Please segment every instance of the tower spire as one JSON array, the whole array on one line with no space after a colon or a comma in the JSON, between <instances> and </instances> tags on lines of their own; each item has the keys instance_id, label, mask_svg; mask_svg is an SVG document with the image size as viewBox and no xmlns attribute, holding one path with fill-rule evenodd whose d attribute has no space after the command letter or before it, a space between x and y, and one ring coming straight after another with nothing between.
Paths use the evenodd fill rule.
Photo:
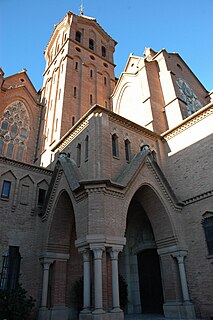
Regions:
<instances>
[{"instance_id":1,"label":"tower spire","mask_svg":"<svg viewBox=\"0 0 213 320\"><path fill-rule=\"evenodd\" d=\"M81 0L81 4L79 9L80 15L84 15L84 11L83 0Z\"/></svg>"}]
</instances>

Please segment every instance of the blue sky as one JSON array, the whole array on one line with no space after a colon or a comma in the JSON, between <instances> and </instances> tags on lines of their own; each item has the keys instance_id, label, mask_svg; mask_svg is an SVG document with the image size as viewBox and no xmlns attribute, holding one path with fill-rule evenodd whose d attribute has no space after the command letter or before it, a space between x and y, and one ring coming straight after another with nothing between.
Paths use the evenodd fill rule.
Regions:
<instances>
[{"instance_id":1,"label":"blue sky","mask_svg":"<svg viewBox=\"0 0 213 320\"><path fill-rule=\"evenodd\" d=\"M96 18L98 22L118 43L115 54L116 76L118 77L123 70L130 52L142 56L145 47L152 47L156 52L164 48L169 52L178 52L195 74L208 90L213 90L213 29L212 22L213 0L154 0L150 1L144 0L84 0L85 14ZM28 74L37 90L42 86L42 76L45 66L43 52L56 23L62 19L68 10L78 14L81 0L0 0L0 30L1 34L0 45L0 66L2 66L6 77L25 68L28 70Z\"/></svg>"}]
</instances>

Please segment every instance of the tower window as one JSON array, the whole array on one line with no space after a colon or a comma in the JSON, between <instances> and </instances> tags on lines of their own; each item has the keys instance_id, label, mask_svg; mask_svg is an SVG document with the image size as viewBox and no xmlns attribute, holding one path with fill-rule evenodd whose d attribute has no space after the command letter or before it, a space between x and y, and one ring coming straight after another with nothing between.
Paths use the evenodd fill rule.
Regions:
<instances>
[{"instance_id":1,"label":"tower window","mask_svg":"<svg viewBox=\"0 0 213 320\"><path fill-rule=\"evenodd\" d=\"M127 162L131 161L130 160L130 153L131 155L130 150L130 142L127 138L125 141L125 157Z\"/></svg>"},{"instance_id":2,"label":"tower window","mask_svg":"<svg viewBox=\"0 0 213 320\"><path fill-rule=\"evenodd\" d=\"M77 88L75 86L73 89L73 94L75 98L77 95Z\"/></svg>"},{"instance_id":3,"label":"tower window","mask_svg":"<svg viewBox=\"0 0 213 320\"><path fill-rule=\"evenodd\" d=\"M72 126L74 126L75 122L75 117L73 115L72 120Z\"/></svg>"},{"instance_id":4,"label":"tower window","mask_svg":"<svg viewBox=\"0 0 213 320\"><path fill-rule=\"evenodd\" d=\"M205 234L206 241L209 255L213 255L213 216L207 218L205 218L202 223L203 225L204 230Z\"/></svg>"},{"instance_id":5,"label":"tower window","mask_svg":"<svg viewBox=\"0 0 213 320\"><path fill-rule=\"evenodd\" d=\"M11 182L9 181L4 180L3 183L1 195L1 198L8 199L9 199L10 192L11 188Z\"/></svg>"},{"instance_id":6,"label":"tower window","mask_svg":"<svg viewBox=\"0 0 213 320\"><path fill-rule=\"evenodd\" d=\"M106 57L106 49L103 45L102 47L102 56L105 57Z\"/></svg>"},{"instance_id":7,"label":"tower window","mask_svg":"<svg viewBox=\"0 0 213 320\"><path fill-rule=\"evenodd\" d=\"M80 31L76 31L76 33L75 40L79 42L80 44L81 40L81 36L82 36Z\"/></svg>"},{"instance_id":8,"label":"tower window","mask_svg":"<svg viewBox=\"0 0 213 320\"><path fill-rule=\"evenodd\" d=\"M78 62L76 62L75 65L75 70L78 70Z\"/></svg>"},{"instance_id":9,"label":"tower window","mask_svg":"<svg viewBox=\"0 0 213 320\"><path fill-rule=\"evenodd\" d=\"M58 100L60 100L61 94L61 89L59 89Z\"/></svg>"},{"instance_id":10,"label":"tower window","mask_svg":"<svg viewBox=\"0 0 213 320\"><path fill-rule=\"evenodd\" d=\"M108 78L104 77L104 85L108 84L107 83L107 79Z\"/></svg>"},{"instance_id":11,"label":"tower window","mask_svg":"<svg viewBox=\"0 0 213 320\"><path fill-rule=\"evenodd\" d=\"M93 103L93 97L91 93L90 95L90 105L94 104Z\"/></svg>"},{"instance_id":12,"label":"tower window","mask_svg":"<svg viewBox=\"0 0 213 320\"><path fill-rule=\"evenodd\" d=\"M113 134L112 137L112 153L113 157L118 157L119 155L118 142L118 138L116 134Z\"/></svg>"},{"instance_id":13,"label":"tower window","mask_svg":"<svg viewBox=\"0 0 213 320\"><path fill-rule=\"evenodd\" d=\"M55 133L57 131L58 121L58 119L56 119L55 126Z\"/></svg>"},{"instance_id":14,"label":"tower window","mask_svg":"<svg viewBox=\"0 0 213 320\"><path fill-rule=\"evenodd\" d=\"M92 50L94 50L94 40L90 38L89 41L89 48Z\"/></svg>"},{"instance_id":15,"label":"tower window","mask_svg":"<svg viewBox=\"0 0 213 320\"><path fill-rule=\"evenodd\" d=\"M90 69L90 78L94 77L93 76L93 71L94 70Z\"/></svg>"},{"instance_id":16,"label":"tower window","mask_svg":"<svg viewBox=\"0 0 213 320\"><path fill-rule=\"evenodd\" d=\"M105 101L104 105L105 103L105 108L109 107L108 106L107 101Z\"/></svg>"}]
</instances>

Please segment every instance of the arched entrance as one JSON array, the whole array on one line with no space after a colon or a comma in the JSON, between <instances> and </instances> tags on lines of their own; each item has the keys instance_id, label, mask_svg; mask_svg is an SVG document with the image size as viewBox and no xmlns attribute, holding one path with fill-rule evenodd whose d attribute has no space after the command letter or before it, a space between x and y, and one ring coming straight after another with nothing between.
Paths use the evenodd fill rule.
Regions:
<instances>
[{"instance_id":1,"label":"arched entrance","mask_svg":"<svg viewBox=\"0 0 213 320\"><path fill-rule=\"evenodd\" d=\"M137 254L138 264L139 284L140 290L141 308L143 313L156 313L163 314L163 295L161 277L160 270L159 257L156 249L147 249Z\"/></svg>"},{"instance_id":2,"label":"arched entrance","mask_svg":"<svg viewBox=\"0 0 213 320\"><path fill-rule=\"evenodd\" d=\"M59 196L56 203L50 226L46 250L42 262L44 267L42 301L42 309L47 311L45 315L44 312L40 319L49 318L47 319L56 320L77 319L78 308L75 289L76 282L79 281L82 276L82 258L75 246L76 234L76 229L74 212L72 204L67 192L63 191Z\"/></svg>"},{"instance_id":3,"label":"arched entrance","mask_svg":"<svg viewBox=\"0 0 213 320\"><path fill-rule=\"evenodd\" d=\"M128 209L126 229L126 246L119 262L120 271L126 280L128 287L128 305L125 311L129 314L140 313L163 313L163 294L159 258L156 247L157 248L153 231L150 221L145 210L141 204L136 194L133 198Z\"/></svg>"}]
</instances>

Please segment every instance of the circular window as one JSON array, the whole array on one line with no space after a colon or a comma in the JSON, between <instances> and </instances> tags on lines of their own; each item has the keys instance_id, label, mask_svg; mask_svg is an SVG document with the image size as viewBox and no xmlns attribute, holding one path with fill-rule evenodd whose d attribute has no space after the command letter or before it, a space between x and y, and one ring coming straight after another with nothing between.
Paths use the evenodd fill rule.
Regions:
<instances>
[{"instance_id":1,"label":"circular window","mask_svg":"<svg viewBox=\"0 0 213 320\"><path fill-rule=\"evenodd\" d=\"M81 52L81 49L78 47L76 47L76 50L79 52Z\"/></svg>"},{"instance_id":2,"label":"circular window","mask_svg":"<svg viewBox=\"0 0 213 320\"><path fill-rule=\"evenodd\" d=\"M24 82L26 81L22 78L21 77L20 82L24 83L22 82Z\"/></svg>"},{"instance_id":3,"label":"circular window","mask_svg":"<svg viewBox=\"0 0 213 320\"><path fill-rule=\"evenodd\" d=\"M95 60L95 57L91 55L90 54L90 58L93 60Z\"/></svg>"},{"instance_id":4,"label":"circular window","mask_svg":"<svg viewBox=\"0 0 213 320\"><path fill-rule=\"evenodd\" d=\"M108 66L105 62L103 65L107 68L108 68Z\"/></svg>"}]
</instances>

